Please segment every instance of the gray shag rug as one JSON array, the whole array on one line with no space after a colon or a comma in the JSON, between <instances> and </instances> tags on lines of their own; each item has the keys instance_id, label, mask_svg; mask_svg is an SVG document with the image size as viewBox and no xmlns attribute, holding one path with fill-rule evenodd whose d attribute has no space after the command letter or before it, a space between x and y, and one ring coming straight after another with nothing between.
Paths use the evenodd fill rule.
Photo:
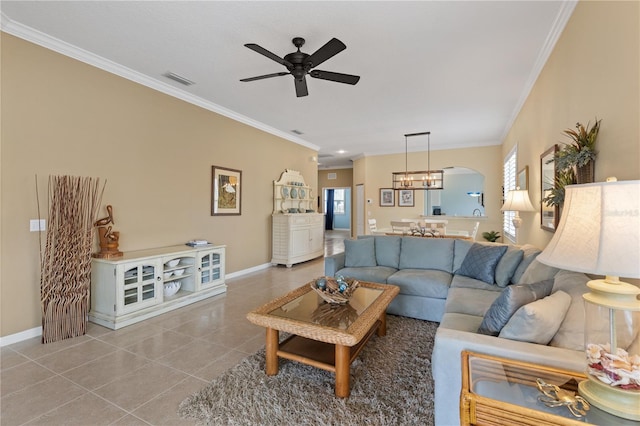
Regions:
<instances>
[{"instance_id":1,"label":"gray shag rug","mask_svg":"<svg viewBox=\"0 0 640 426\"><path fill-rule=\"evenodd\" d=\"M334 394L334 374L326 371L292 361L280 359L278 375L269 377L265 373L265 356L264 349L246 358L214 380L203 389L185 399L178 408L178 414L185 419L195 419L198 424L215 425L433 425L433 381L431 375L431 355L437 323L388 315L387 320L387 335L383 337L373 336L351 366L351 396L345 399L336 398Z\"/></svg>"}]
</instances>

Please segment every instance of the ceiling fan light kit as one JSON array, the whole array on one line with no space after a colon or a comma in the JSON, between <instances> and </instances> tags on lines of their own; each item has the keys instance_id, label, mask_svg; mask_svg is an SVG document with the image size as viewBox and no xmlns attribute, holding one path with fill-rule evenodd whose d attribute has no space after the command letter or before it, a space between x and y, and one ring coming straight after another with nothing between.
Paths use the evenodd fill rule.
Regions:
<instances>
[{"instance_id":1,"label":"ceiling fan light kit","mask_svg":"<svg viewBox=\"0 0 640 426\"><path fill-rule=\"evenodd\" d=\"M296 37L291 41L298 50L286 55L282 58L256 44L252 43L245 44L246 47L286 67L288 71L268 74L242 79L239 81L248 82L269 78L290 75L294 76L294 84L297 97L301 97L309 95L306 81L306 75L319 79L347 84L354 85L359 81L360 77L353 75L313 69L327 60L346 49L346 45L336 38L333 38L311 55L303 52L299 49L306 43L303 37Z\"/></svg>"}]
</instances>

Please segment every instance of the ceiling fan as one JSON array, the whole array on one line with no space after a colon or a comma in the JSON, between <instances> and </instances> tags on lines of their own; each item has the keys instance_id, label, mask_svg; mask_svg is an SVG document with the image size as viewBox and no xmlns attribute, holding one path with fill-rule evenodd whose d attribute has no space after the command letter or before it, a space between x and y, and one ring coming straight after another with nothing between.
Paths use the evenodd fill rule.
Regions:
<instances>
[{"instance_id":1,"label":"ceiling fan","mask_svg":"<svg viewBox=\"0 0 640 426\"><path fill-rule=\"evenodd\" d=\"M304 38L298 37L294 37L292 42L298 50L288 54L282 58L256 44L250 43L244 45L247 47L286 67L289 72L280 72L242 79L239 81L247 82L274 77L282 76L291 74L294 78L295 87L297 97L307 96L308 92L305 78L307 74L314 78L354 85L359 81L360 77L358 76L327 71L312 69L329 59L340 52L346 49L346 45L336 38L333 38L314 53L310 55L299 50L305 43Z\"/></svg>"}]
</instances>

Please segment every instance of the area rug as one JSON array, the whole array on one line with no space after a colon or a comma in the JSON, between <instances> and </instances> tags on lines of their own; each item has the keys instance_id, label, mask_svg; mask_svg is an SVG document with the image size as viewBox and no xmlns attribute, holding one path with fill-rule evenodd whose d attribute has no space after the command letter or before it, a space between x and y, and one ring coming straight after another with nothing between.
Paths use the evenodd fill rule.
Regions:
<instances>
[{"instance_id":1,"label":"area rug","mask_svg":"<svg viewBox=\"0 0 640 426\"><path fill-rule=\"evenodd\" d=\"M184 400L178 408L178 414L185 419L195 419L198 424L213 425L433 425L433 385L430 360L437 323L388 315L387 320L387 335L383 337L373 336L351 366L351 396L345 399L336 398L334 394L334 374L329 372L288 360L280 360L278 376L266 376L264 349L248 357L212 381L208 386Z\"/></svg>"}]
</instances>

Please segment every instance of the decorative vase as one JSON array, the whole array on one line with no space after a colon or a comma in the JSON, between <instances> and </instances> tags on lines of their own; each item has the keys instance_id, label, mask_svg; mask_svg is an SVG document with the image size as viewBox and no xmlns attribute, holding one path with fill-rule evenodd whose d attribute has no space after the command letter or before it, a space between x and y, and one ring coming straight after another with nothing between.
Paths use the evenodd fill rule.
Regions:
<instances>
[{"instance_id":1,"label":"decorative vase","mask_svg":"<svg viewBox=\"0 0 640 426\"><path fill-rule=\"evenodd\" d=\"M595 161L591 160L586 164L582 166L576 166L576 183L579 184L594 183L594 177Z\"/></svg>"}]
</instances>

